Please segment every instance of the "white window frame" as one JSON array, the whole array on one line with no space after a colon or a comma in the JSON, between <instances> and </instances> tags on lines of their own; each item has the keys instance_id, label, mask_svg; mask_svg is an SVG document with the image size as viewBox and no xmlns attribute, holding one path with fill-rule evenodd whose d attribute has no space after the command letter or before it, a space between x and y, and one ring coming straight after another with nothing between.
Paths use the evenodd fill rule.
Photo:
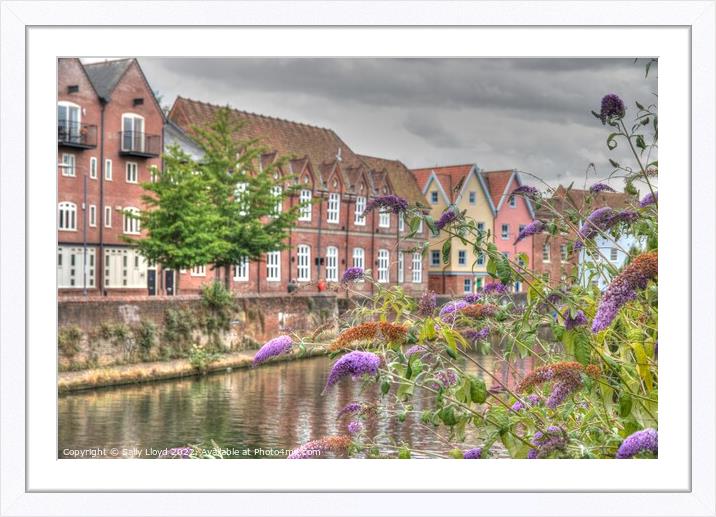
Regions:
<instances>
[{"instance_id":1,"label":"white window frame","mask_svg":"<svg viewBox=\"0 0 716 517\"><path fill-rule=\"evenodd\" d=\"M510 225L507 223L502 223L501 226L501 239L506 240L510 239L509 238L509 233Z\"/></svg>"},{"instance_id":2,"label":"white window frame","mask_svg":"<svg viewBox=\"0 0 716 517\"><path fill-rule=\"evenodd\" d=\"M110 159L105 159L105 165L104 176L106 181L112 181L112 160Z\"/></svg>"},{"instance_id":3,"label":"white window frame","mask_svg":"<svg viewBox=\"0 0 716 517\"><path fill-rule=\"evenodd\" d=\"M274 251L266 254L266 280L269 282L281 282L281 251Z\"/></svg>"},{"instance_id":4,"label":"white window frame","mask_svg":"<svg viewBox=\"0 0 716 517\"><path fill-rule=\"evenodd\" d=\"M510 208L516 208L517 206L517 201L516 196L512 195L509 198L508 203Z\"/></svg>"},{"instance_id":5,"label":"white window frame","mask_svg":"<svg viewBox=\"0 0 716 517\"><path fill-rule=\"evenodd\" d=\"M543 246L542 253L542 258L543 262L551 262L551 253L550 244L546 242Z\"/></svg>"},{"instance_id":6,"label":"white window frame","mask_svg":"<svg viewBox=\"0 0 716 517\"><path fill-rule=\"evenodd\" d=\"M423 221L424 220L420 219L418 227L416 233L416 235L419 235L423 233Z\"/></svg>"},{"instance_id":7,"label":"white window frame","mask_svg":"<svg viewBox=\"0 0 716 517\"><path fill-rule=\"evenodd\" d=\"M358 226L364 226L366 223L366 218L364 214L366 207L367 200L365 196L357 196L355 201L354 224Z\"/></svg>"},{"instance_id":8,"label":"white window frame","mask_svg":"<svg viewBox=\"0 0 716 517\"><path fill-rule=\"evenodd\" d=\"M618 249L615 247L611 247L610 250L610 260L611 262L615 262L618 261Z\"/></svg>"},{"instance_id":9,"label":"white window frame","mask_svg":"<svg viewBox=\"0 0 716 517\"><path fill-rule=\"evenodd\" d=\"M472 205L476 205L477 201L477 192L475 191L469 191L469 204Z\"/></svg>"},{"instance_id":10,"label":"white window frame","mask_svg":"<svg viewBox=\"0 0 716 517\"><path fill-rule=\"evenodd\" d=\"M105 209L104 220L104 227L107 228L111 228L112 226L112 210L111 206L105 206L104 209Z\"/></svg>"},{"instance_id":11,"label":"white window frame","mask_svg":"<svg viewBox=\"0 0 716 517\"><path fill-rule=\"evenodd\" d=\"M140 220L136 218L128 216L130 214L134 214L138 215L141 211L135 207L126 207L122 209L123 217L123 233L129 235L139 235L141 232L141 227Z\"/></svg>"},{"instance_id":12,"label":"white window frame","mask_svg":"<svg viewBox=\"0 0 716 517\"><path fill-rule=\"evenodd\" d=\"M71 136L81 136L81 131L82 109L80 105L67 101L59 101L57 104L58 108L63 106L67 111L68 116L69 114L69 110L73 109L77 111L77 120L76 122L77 126L76 131L79 133ZM74 122L70 118L66 118L62 120L64 120L68 123ZM59 113L58 112L57 117L58 127L60 124Z\"/></svg>"},{"instance_id":13,"label":"white window frame","mask_svg":"<svg viewBox=\"0 0 716 517\"><path fill-rule=\"evenodd\" d=\"M480 232L485 232L485 223L483 222L478 222L477 225L477 230Z\"/></svg>"},{"instance_id":14,"label":"white window frame","mask_svg":"<svg viewBox=\"0 0 716 517\"><path fill-rule=\"evenodd\" d=\"M522 282L518 280L516 280L513 285L513 291L516 293L520 293L522 290Z\"/></svg>"},{"instance_id":15,"label":"white window frame","mask_svg":"<svg viewBox=\"0 0 716 517\"><path fill-rule=\"evenodd\" d=\"M398 215L398 221L399 231L402 232L404 231L405 227L405 222L404 213L402 212L401 211Z\"/></svg>"},{"instance_id":16,"label":"white window frame","mask_svg":"<svg viewBox=\"0 0 716 517\"><path fill-rule=\"evenodd\" d=\"M404 252L400 251L398 251L398 283L402 284L403 282L404 284L404 267L405 265Z\"/></svg>"},{"instance_id":17,"label":"white window frame","mask_svg":"<svg viewBox=\"0 0 716 517\"><path fill-rule=\"evenodd\" d=\"M205 277L206 275L206 266L204 265L199 265L191 268L190 272L190 276L195 277Z\"/></svg>"},{"instance_id":18,"label":"white window frame","mask_svg":"<svg viewBox=\"0 0 716 517\"><path fill-rule=\"evenodd\" d=\"M338 282L338 247L334 246L328 246L326 249L326 281L333 282Z\"/></svg>"},{"instance_id":19,"label":"white window frame","mask_svg":"<svg viewBox=\"0 0 716 517\"><path fill-rule=\"evenodd\" d=\"M439 203L439 198L438 191L436 190L433 191L431 191L430 196L431 194L430 203L434 205Z\"/></svg>"},{"instance_id":20,"label":"white window frame","mask_svg":"<svg viewBox=\"0 0 716 517\"><path fill-rule=\"evenodd\" d=\"M467 250L458 250L458 265L466 265L467 263Z\"/></svg>"},{"instance_id":21,"label":"white window frame","mask_svg":"<svg viewBox=\"0 0 716 517\"><path fill-rule=\"evenodd\" d=\"M364 270L365 268L365 252L364 248L358 247L354 247L352 254L352 266L360 268Z\"/></svg>"},{"instance_id":22,"label":"white window frame","mask_svg":"<svg viewBox=\"0 0 716 517\"><path fill-rule=\"evenodd\" d=\"M476 264L481 266L485 264L485 256L484 252L480 251L481 252L478 252Z\"/></svg>"},{"instance_id":23,"label":"white window frame","mask_svg":"<svg viewBox=\"0 0 716 517\"><path fill-rule=\"evenodd\" d=\"M390 213L388 209L382 209L379 213L379 227L382 228L390 228Z\"/></svg>"},{"instance_id":24,"label":"white window frame","mask_svg":"<svg viewBox=\"0 0 716 517\"><path fill-rule=\"evenodd\" d=\"M58 259L56 263L57 269L57 288L63 288L76 289L84 287L84 271L86 266L87 272L87 288L94 288L95 284L95 276L96 256L94 248L88 247L86 250L81 247L74 247L58 246L57 253ZM84 256L85 250L87 253L87 263L84 262Z\"/></svg>"},{"instance_id":25,"label":"white window frame","mask_svg":"<svg viewBox=\"0 0 716 517\"><path fill-rule=\"evenodd\" d=\"M568 260L568 249L567 244L561 244L560 247L561 262L566 263Z\"/></svg>"},{"instance_id":26,"label":"white window frame","mask_svg":"<svg viewBox=\"0 0 716 517\"><path fill-rule=\"evenodd\" d=\"M464 278L463 283L463 292L466 293L471 293L473 284L472 282L472 278Z\"/></svg>"},{"instance_id":27,"label":"white window frame","mask_svg":"<svg viewBox=\"0 0 716 517\"><path fill-rule=\"evenodd\" d=\"M127 183L137 184L139 175L138 173L139 167L137 162L126 162L125 167L125 179Z\"/></svg>"},{"instance_id":28,"label":"white window frame","mask_svg":"<svg viewBox=\"0 0 716 517\"><path fill-rule=\"evenodd\" d=\"M422 283L422 252L413 252L412 259L412 283Z\"/></svg>"},{"instance_id":29,"label":"white window frame","mask_svg":"<svg viewBox=\"0 0 716 517\"><path fill-rule=\"evenodd\" d=\"M275 204L273 208L273 214L277 216L282 212L283 205L283 201L282 196L283 190L280 185L274 185L271 189L272 195L276 198Z\"/></svg>"},{"instance_id":30,"label":"white window frame","mask_svg":"<svg viewBox=\"0 0 716 517\"><path fill-rule=\"evenodd\" d=\"M70 202L60 202L58 205L58 230L65 231L77 231L77 204Z\"/></svg>"},{"instance_id":31,"label":"white window frame","mask_svg":"<svg viewBox=\"0 0 716 517\"><path fill-rule=\"evenodd\" d=\"M378 249L378 283L389 283L389 265L390 255L388 249Z\"/></svg>"},{"instance_id":32,"label":"white window frame","mask_svg":"<svg viewBox=\"0 0 716 517\"><path fill-rule=\"evenodd\" d=\"M299 282L310 282L311 278L311 246L304 244L297 246L297 276L296 280Z\"/></svg>"},{"instance_id":33,"label":"white window frame","mask_svg":"<svg viewBox=\"0 0 716 517\"><path fill-rule=\"evenodd\" d=\"M122 138L120 142L120 149L123 151L136 151L143 152L145 144L146 126L145 118L141 115L134 113L123 113L121 117L121 126ZM135 133L142 134L139 138L139 145L137 148L134 144L137 142L133 141L132 142L131 148L125 148L124 132L131 132L132 139L136 139ZM127 120L132 118L131 130L125 129L125 120ZM141 120L141 131L136 131L136 120Z\"/></svg>"},{"instance_id":34,"label":"white window frame","mask_svg":"<svg viewBox=\"0 0 716 517\"><path fill-rule=\"evenodd\" d=\"M309 222L312 220L312 206L311 202L312 196L312 191L309 189L302 189L299 194L299 202L301 206L298 221Z\"/></svg>"},{"instance_id":35,"label":"white window frame","mask_svg":"<svg viewBox=\"0 0 716 517\"><path fill-rule=\"evenodd\" d=\"M439 250L431 250L431 266L440 266L440 259L441 259ZM437 261L434 260L437 255Z\"/></svg>"},{"instance_id":36,"label":"white window frame","mask_svg":"<svg viewBox=\"0 0 716 517\"><path fill-rule=\"evenodd\" d=\"M248 257L243 257L234 267L234 280L236 281L245 282L249 280L249 262Z\"/></svg>"},{"instance_id":37,"label":"white window frame","mask_svg":"<svg viewBox=\"0 0 716 517\"><path fill-rule=\"evenodd\" d=\"M89 166L89 175L90 179L97 179L97 170L98 162L96 157L90 157Z\"/></svg>"},{"instance_id":38,"label":"white window frame","mask_svg":"<svg viewBox=\"0 0 716 517\"><path fill-rule=\"evenodd\" d=\"M61 171L62 176L69 177L76 177L76 156L72 153L62 153L61 158Z\"/></svg>"},{"instance_id":39,"label":"white window frame","mask_svg":"<svg viewBox=\"0 0 716 517\"><path fill-rule=\"evenodd\" d=\"M94 227L98 226L97 225L97 216L96 205L89 205L89 212L88 214L89 226Z\"/></svg>"},{"instance_id":40,"label":"white window frame","mask_svg":"<svg viewBox=\"0 0 716 517\"><path fill-rule=\"evenodd\" d=\"M329 194L327 206L327 223L339 223L340 217L340 193L333 192Z\"/></svg>"}]
</instances>

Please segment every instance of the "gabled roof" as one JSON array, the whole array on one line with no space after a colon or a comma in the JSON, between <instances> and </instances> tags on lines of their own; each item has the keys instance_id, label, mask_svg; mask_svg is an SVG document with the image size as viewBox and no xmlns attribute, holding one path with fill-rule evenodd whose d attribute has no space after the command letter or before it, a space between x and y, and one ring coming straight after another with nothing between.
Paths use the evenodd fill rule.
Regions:
<instances>
[{"instance_id":1,"label":"gabled roof","mask_svg":"<svg viewBox=\"0 0 716 517\"><path fill-rule=\"evenodd\" d=\"M358 156L366 163L368 167L374 171L385 171L389 182L393 189L395 194L405 199L412 204L419 204L423 206L427 206L427 202L421 191L415 178L411 172L403 163L398 160L392 160L362 155Z\"/></svg>"},{"instance_id":2,"label":"gabled roof","mask_svg":"<svg viewBox=\"0 0 716 517\"><path fill-rule=\"evenodd\" d=\"M100 97L106 100L110 100L111 94L122 77L134 60L132 59L121 59L119 60L111 60L83 65L92 84Z\"/></svg>"},{"instance_id":3,"label":"gabled roof","mask_svg":"<svg viewBox=\"0 0 716 517\"><path fill-rule=\"evenodd\" d=\"M340 138L333 130L311 125L239 110L229 107L232 117L242 125L236 137L243 140L258 140L259 144L290 158L300 158L307 157L325 179L339 163L341 169L359 166L362 162L358 157ZM221 106L178 96L169 113L168 118L191 135L195 126L201 127L210 123ZM350 185L349 179L344 176L343 181L346 186Z\"/></svg>"},{"instance_id":4,"label":"gabled roof","mask_svg":"<svg viewBox=\"0 0 716 517\"><path fill-rule=\"evenodd\" d=\"M462 164L460 165L455 165L414 169L412 171L422 191L424 192L430 178L434 175L437 179L445 193L449 196L449 203L454 203L462 186L466 180L467 175L472 171L475 166L474 164Z\"/></svg>"},{"instance_id":5,"label":"gabled roof","mask_svg":"<svg viewBox=\"0 0 716 517\"><path fill-rule=\"evenodd\" d=\"M514 170L486 171L481 172L486 181L494 207L496 212L500 210L510 195L515 189L523 184L519 172ZM535 212L531 202L527 197L523 197L526 206L531 217L535 219Z\"/></svg>"}]
</instances>

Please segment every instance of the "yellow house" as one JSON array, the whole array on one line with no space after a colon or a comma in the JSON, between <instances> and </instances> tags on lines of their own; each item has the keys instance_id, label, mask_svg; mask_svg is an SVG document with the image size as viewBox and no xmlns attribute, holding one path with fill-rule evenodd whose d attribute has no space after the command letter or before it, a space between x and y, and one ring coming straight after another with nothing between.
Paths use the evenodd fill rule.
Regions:
<instances>
[{"instance_id":1,"label":"yellow house","mask_svg":"<svg viewBox=\"0 0 716 517\"><path fill-rule=\"evenodd\" d=\"M484 179L478 167L474 164L456 165L417 169L412 171L431 208L431 215L437 221L448 207L453 206L459 211L465 210L467 217L474 219L485 232L492 230L496 211ZM429 288L437 293L454 295L474 292L485 284L487 259L483 256L476 256L469 246L463 246L458 239L453 239L448 265L443 263L441 253L443 243L448 235L444 231L436 236L431 236L428 260L429 276Z\"/></svg>"}]
</instances>

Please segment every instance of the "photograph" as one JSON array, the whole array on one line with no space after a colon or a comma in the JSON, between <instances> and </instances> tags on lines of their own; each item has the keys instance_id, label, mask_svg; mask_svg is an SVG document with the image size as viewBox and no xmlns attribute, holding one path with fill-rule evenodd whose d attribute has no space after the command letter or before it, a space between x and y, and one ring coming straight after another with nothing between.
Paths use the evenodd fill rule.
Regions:
<instances>
[{"instance_id":1,"label":"photograph","mask_svg":"<svg viewBox=\"0 0 716 517\"><path fill-rule=\"evenodd\" d=\"M57 459L220 459L436 459L571 459L658 460L659 408L658 141L659 57L219 57L95 56L57 57L56 289L57 301Z\"/></svg>"}]
</instances>

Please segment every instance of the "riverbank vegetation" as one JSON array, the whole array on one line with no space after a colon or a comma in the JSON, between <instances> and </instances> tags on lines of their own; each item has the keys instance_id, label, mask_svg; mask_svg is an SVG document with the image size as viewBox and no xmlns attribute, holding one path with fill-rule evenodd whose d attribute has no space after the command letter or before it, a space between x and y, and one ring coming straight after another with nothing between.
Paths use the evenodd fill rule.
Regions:
<instances>
[{"instance_id":1,"label":"riverbank vegetation","mask_svg":"<svg viewBox=\"0 0 716 517\"><path fill-rule=\"evenodd\" d=\"M551 236L574 236L566 251L580 256L583 266L556 289L540 276L530 273L527 255L508 257L498 252L491 234L452 205L437 220L394 196L379 197L368 207L402 213L413 232L423 223L441 240L443 259L447 262L451 247L458 243L485 257L491 282L477 293L438 306L430 292L417 301L406 296L398 286L388 288L375 281L375 295L345 317L343 333L327 348L337 360L326 374L325 392L344 381L379 385L380 398L358 399L338 412L342 431L336 435L315 438L297 448L292 458L312 457L301 450L318 447L338 456L411 458L409 445L397 442L391 451L372 442L363 431L379 405L383 415L398 427L414 410L418 397L430 405L417 415L424 431L440 436L445 446L434 455L470 459L489 459L498 445L514 458L650 458L658 455L658 210L656 150L658 139L657 107L636 103L628 109L617 95L606 95L596 116L605 128L606 147L611 151L621 144L631 152L634 167L611 160L614 169L610 177L622 179L631 201L626 208L594 206L597 194L612 187L594 181L584 205L561 210L551 205L552 186L519 186L511 195L526 197L549 218L534 221L520 232L517 240L544 232ZM522 358L532 358L537 366L525 375L515 368L510 374L516 382L505 381L483 366L473 350L498 352L508 366ZM285 353L312 347L306 340L286 336L269 341L255 356L262 362ZM348 269L341 287L351 292L354 281L373 282L370 270ZM620 270L605 257L601 241L619 249L628 257ZM527 287L527 300L521 305L505 294L516 281ZM483 373L499 389L489 390L483 380L466 372L467 362ZM548 325L559 342L544 341L538 330ZM624 250L619 237L633 236L634 247ZM500 348L493 347L489 336L499 336ZM636 113L632 124L627 124L627 114ZM597 279L602 279L607 289L599 290ZM472 428L470 443L466 443L467 428Z\"/></svg>"}]
</instances>

